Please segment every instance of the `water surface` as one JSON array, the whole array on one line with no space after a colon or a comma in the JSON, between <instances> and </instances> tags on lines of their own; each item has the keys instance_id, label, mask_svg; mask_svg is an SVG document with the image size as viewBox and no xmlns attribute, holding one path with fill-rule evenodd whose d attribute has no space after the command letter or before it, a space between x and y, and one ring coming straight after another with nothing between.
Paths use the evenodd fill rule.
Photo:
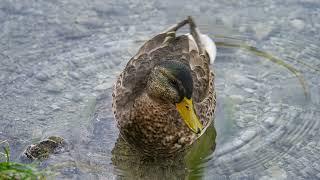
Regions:
<instances>
[{"instance_id":1,"label":"water surface","mask_svg":"<svg viewBox=\"0 0 320 180\"><path fill-rule=\"evenodd\" d=\"M180 1L104 1L100 0L42 1L26 1L2 0L0 7L0 140L7 139L11 146L13 159L18 161L21 153L26 146L50 135L58 135L64 137L70 144L70 151L54 155L42 163L42 167L57 172L56 178L105 179L161 178L170 177L177 179L217 178L226 179L250 178L261 179L291 179L320 178L320 137L319 133L320 103L320 15L320 4L317 0L251 1ZM171 161L157 162L145 161L122 146L111 110L111 100L112 86L117 76L144 41L182 19L191 14L203 31L215 39L218 45L217 59L212 67L216 70L217 106L215 122L216 136L213 127L188 156Z\"/></svg>"}]
</instances>

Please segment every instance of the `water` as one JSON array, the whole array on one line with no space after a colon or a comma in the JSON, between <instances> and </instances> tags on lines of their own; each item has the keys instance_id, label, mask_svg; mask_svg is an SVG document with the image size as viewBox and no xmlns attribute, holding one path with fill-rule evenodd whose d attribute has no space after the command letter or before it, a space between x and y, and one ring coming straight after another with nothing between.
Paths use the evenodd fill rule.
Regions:
<instances>
[{"instance_id":1,"label":"water","mask_svg":"<svg viewBox=\"0 0 320 180\"><path fill-rule=\"evenodd\" d=\"M227 179L249 178L260 179L287 179L320 178L320 140L319 136L320 100L320 34L320 4L317 0L251 1L181 1L111 1L107 2L99 0L93 1L84 0L62 1L24 1L2 0L0 4L0 120L0 140L7 139L11 146L13 160L19 160L19 156L26 146L50 135L58 135L63 137L70 143L70 151L53 155L41 165L57 173L56 178L107 179L129 179L135 177L143 178L210 179L214 178ZM170 161L159 162L146 161L132 152L128 152L124 144L118 141L118 133L111 109L111 95L113 83L127 62L144 41L189 15L192 15L203 31L213 37L219 46L215 64L218 105L215 123L216 134L212 128L187 156Z\"/></svg>"}]
</instances>

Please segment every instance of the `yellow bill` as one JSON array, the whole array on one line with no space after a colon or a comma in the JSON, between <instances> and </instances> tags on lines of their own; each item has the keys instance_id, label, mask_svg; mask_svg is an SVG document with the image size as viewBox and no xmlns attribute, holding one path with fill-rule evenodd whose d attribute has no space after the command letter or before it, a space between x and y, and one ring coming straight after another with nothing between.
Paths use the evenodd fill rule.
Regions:
<instances>
[{"instance_id":1,"label":"yellow bill","mask_svg":"<svg viewBox=\"0 0 320 180\"><path fill-rule=\"evenodd\" d=\"M177 109L180 115L189 128L195 133L198 134L202 132L203 127L196 114L195 113L192 100L185 97L184 98L181 102L176 104Z\"/></svg>"}]
</instances>

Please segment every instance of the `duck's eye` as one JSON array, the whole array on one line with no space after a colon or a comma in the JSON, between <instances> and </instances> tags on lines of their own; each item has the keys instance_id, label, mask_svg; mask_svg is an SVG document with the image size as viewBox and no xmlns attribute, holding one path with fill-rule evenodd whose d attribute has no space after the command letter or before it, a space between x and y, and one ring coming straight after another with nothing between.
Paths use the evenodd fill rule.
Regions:
<instances>
[{"instance_id":1,"label":"duck's eye","mask_svg":"<svg viewBox=\"0 0 320 180\"><path fill-rule=\"evenodd\" d=\"M170 80L170 84L177 89L178 88L178 84L176 80Z\"/></svg>"},{"instance_id":2,"label":"duck's eye","mask_svg":"<svg viewBox=\"0 0 320 180\"><path fill-rule=\"evenodd\" d=\"M170 83L173 85L177 85L177 81L173 79L170 79Z\"/></svg>"},{"instance_id":3,"label":"duck's eye","mask_svg":"<svg viewBox=\"0 0 320 180\"><path fill-rule=\"evenodd\" d=\"M190 110L190 107L187 105L185 106L187 110Z\"/></svg>"}]
</instances>

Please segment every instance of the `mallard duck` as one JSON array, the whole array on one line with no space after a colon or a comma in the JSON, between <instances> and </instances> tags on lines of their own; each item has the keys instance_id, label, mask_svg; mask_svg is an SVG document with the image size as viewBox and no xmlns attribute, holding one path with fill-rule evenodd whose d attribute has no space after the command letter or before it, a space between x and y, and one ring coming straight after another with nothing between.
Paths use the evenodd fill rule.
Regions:
<instances>
[{"instance_id":1,"label":"mallard duck","mask_svg":"<svg viewBox=\"0 0 320 180\"><path fill-rule=\"evenodd\" d=\"M213 41L206 35L200 33L192 18L188 18L171 27L166 31L157 35L144 43L135 56L130 59L122 73L119 76L114 86L112 107L120 134L129 145L148 156L170 156L185 149L189 146L199 137L200 137L213 120L214 112L216 104L216 97L214 85L214 72L209 68L209 64L214 62L216 54L216 47ZM190 27L190 33L184 35L176 36L177 30L188 24Z\"/></svg>"}]
</instances>

